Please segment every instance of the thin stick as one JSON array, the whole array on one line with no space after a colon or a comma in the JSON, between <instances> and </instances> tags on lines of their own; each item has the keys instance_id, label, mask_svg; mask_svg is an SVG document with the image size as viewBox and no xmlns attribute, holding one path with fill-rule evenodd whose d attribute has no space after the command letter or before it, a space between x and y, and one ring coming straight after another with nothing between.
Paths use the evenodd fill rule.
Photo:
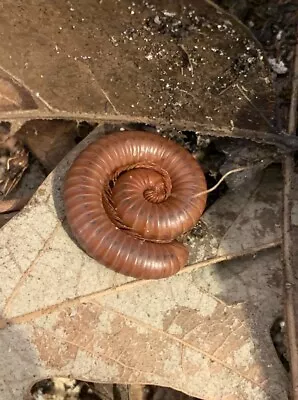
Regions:
<instances>
[{"instance_id":1,"label":"thin stick","mask_svg":"<svg viewBox=\"0 0 298 400\"><path fill-rule=\"evenodd\" d=\"M107 93L101 88L100 88L103 94L107 100L110 105L111 105L113 109L116 114L119 114L118 110L116 108L109 97Z\"/></svg>"},{"instance_id":2,"label":"thin stick","mask_svg":"<svg viewBox=\"0 0 298 400\"><path fill-rule=\"evenodd\" d=\"M293 264L293 252L292 229L291 213L292 209L291 204L291 200L293 195L294 161L293 155L286 155L283 164L284 182L283 207L283 247L282 245L283 259L284 287L285 307L285 314L286 324L291 377L291 396L292 400L298 400L298 352L297 333L296 329L297 325L298 311L295 305L295 296L298 292L298 285L295 276ZM295 135L297 124L296 118L297 116L298 94L298 40L295 51L294 71L293 82L289 119L288 134ZM297 30L297 40L298 38L298 28Z\"/></svg>"},{"instance_id":3,"label":"thin stick","mask_svg":"<svg viewBox=\"0 0 298 400\"><path fill-rule=\"evenodd\" d=\"M267 160L266 162L263 160L257 163L244 167L240 167L229 171L224 175L223 175L217 183L212 187L207 190L201 192L194 196L195 198L211 192L215 190L229 175L247 170L254 168L258 164L262 166L263 169L275 159L270 159L272 160Z\"/></svg>"},{"instance_id":4,"label":"thin stick","mask_svg":"<svg viewBox=\"0 0 298 400\"><path fill-rule=\"evenodd\" d=\"M221 177L219 181L212 187L207 190L203 191L199 193L195 196L193 197L198 197L211 192L215 190L228 176L234 173L240 172L246 170L253 168L253 166L250 166L246 167L242 167L231 170Z\"/></svg>"}]
</instances>

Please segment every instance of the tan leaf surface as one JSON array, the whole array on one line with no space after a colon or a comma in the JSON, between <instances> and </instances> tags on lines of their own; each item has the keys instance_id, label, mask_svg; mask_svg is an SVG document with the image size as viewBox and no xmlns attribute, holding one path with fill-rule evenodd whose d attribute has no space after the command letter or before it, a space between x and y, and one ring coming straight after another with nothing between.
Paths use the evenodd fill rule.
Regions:
<instances>
[{"instance_id":1,"label":"tan leaf surface","mask_svg":"<svg viewBox=\"0 0 298 400\"><path fill-rule=\"evenodd\" d=\"M61 199L61 187L64 175L74 156L89 142L104 132L107 127L98 127L61 163L46 180L27 207L0 230L1 300L2 329L0 343L2 355L0 371L3 399L9 398L20 399L33 381L51 375L70 375L80 379L106 382L152 384L169 386L204 399L247 400L286 399L287 379L274 350L269 334L270 325L281 308L281 274L278 251L270 251L251 257L202 269L189 270L168 279L157 281L137 281L112 272L89 258L69 237ZM278 176L270 180L270 169L266 176L245 186L246 197L241 190L232 201L229 194L218 201L227 207L232 202L239 205L234 214L207 232L213 235L213 243L210 249L200 253L200 257L226 253L250 246L259 246L262 235L263 244L279 237L278 223L279 197ZM206 223L218 220L215 203L203 216ZM270 188L272 193L268 202L265 196ZM247 212L253 213L249 219Z\"/></svg>"}]
</instances>

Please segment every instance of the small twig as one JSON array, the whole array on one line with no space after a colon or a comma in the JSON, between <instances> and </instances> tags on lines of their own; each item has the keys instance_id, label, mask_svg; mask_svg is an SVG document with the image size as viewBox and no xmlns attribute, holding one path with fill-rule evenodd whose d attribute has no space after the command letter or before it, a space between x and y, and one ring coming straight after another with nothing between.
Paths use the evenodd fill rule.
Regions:
<instances>
[{"instance_id":1,"label":"small twig","mask_svg":"<svg viewBox=\"0 0 298 400\"><path fill-rule=\"evenodd\" d=\"M258 164L262 166L262 168L264 168L274 161L273 159L271 160L263 160L261 161L245 167L240 167L229 171L221 177L219 181L212 187L207 190L201 192L194 196L195 198L211 192L217 189L217 188L229 175L247 170L252 169L258 165Z\"/></svg>"},{"instance_id":2,"label":"small twig","mask_svg":"<svg viewBox=\"0 0 298 400\"><path fill-rule=\"evenodd\" d=\"M191 76L193 77L194 73L193 65L191 59L191 58L188 52L183 44L178 44L178 47L182 50L184 57L185 55L186 63L187 65L190 72L191 72Z\"/></svg>"},{"instance_id":3,"label":"small twig","mask_svg":"<svg viewBox=\"0 0 298 400\"><path fill-rule=\"evenodd\" d=\"M108 102L112 107L115 113L118 114L119 114L118 110L116 108L106 92L100 87L100 89Z\"/></svg>"},{"instance_id":4,"label":"small twig","mask_svg":"<svg viewBox=\"0 0 298 400\"><path fill-rule=\"evenodd\" d=\"M179 91L186 94L190 96L194 99L196 100L196 97L191 93L183 89L178 89L178 91Z\"/></svg>"},{"instance_id":5,"label":"small twig","mask_svg":"<svg viewBox=\"0 0 298 400\"><path fill-rule=\"evenodd\" d=\"M234 82L233 82L229 84L218 93L218 96L221 96L222 95L227 91L235 86Z\"/></svg>"},{"instance_id":6,"label":"small twig","mask_svg":"<svg viewBox=\"0 0 298 400\"><path fill-rule=\"evenodd\" d=\"M291 381L291 396L292 400L298 400L298 337L297 326L298 311L295 305L296 300L294 296L298 296L298 286L293 264L293 254L292 225L291 217L292 211L292 206L291 202L293 193L294 167L294 158L292 154L285 156L283 167L284 176L283 213L283 247L282 245L283 259L284 287L285 307L285 316L287 332L288 348L290 361ZM294 72L293 81L288 130L289 135L295 135L297 126L298 87L298 28L297 30L297 37L296 52L294 64Z\"/></svg>"},{"instance_id":7,"label":"small twig","mask_svg":"<svg viewBox=\"0 0 298 400\"><path fill-rule=\"evenodd\" d=\"M194 196L195 198L211 192L215 190L228 176L234 173L240 172L245 170L252 169L255 165L252 166L244 167L237 168L229 171L224 175L223 175L217 183L212 187L207 190L201 192Z\"/></svg>"}]
</instances>

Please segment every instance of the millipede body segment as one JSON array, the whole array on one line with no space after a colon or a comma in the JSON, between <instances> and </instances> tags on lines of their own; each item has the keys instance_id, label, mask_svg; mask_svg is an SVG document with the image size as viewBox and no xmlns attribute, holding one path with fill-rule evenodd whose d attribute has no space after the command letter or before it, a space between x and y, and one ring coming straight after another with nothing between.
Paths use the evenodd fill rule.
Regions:
<instances>
[{"instance_id":1,"label":"millipede body segment","mask_svg":"<svg viewBox=\"0 0 298 400\"><path fill-rule=\"evenodd\" d=\"M157 134L139 131L126 131L109 134L88 145L74 161L66 175L63 192L67 221L75 238L87 254L107 267L122 274L144 279L155 279L167 277L176 273L188 262L188 249L175 239L188 231L197 223L205 208L207 195L199 193L206 191L206 181L201 167L188 151L176 143Z\"/></svg>"}]
</instances>

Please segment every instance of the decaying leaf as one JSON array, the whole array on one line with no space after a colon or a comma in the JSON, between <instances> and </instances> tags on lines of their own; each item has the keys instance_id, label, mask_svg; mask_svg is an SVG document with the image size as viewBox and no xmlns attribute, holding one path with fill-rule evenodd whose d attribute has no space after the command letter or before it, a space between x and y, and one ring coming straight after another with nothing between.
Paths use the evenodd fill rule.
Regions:
<instances>
[{"instance_id":1,"label":"decaying leaf","mask_svg":"<svg viewBox=\"0 0 298 400\"><path fill-rule=\"evenodd\" d=\"M0 70L0 112L7 111L36 109L37 105L30 92L2 70Z\"/></svg>"},{"instance_id":2,"label":"decaying leaf","mask_svg":"<svg viewBox=\"0 0 298 400\"><path fill-rule=\"evenodd\" d=\"M13 134L9 132L0 132L0 200L3 196L7 196L16 186L21 179L24 173L28 166L28 152L25 148L23 143Z\"/></svg>"},{"instance_id":3,"label":"decaying leaf","mask_svg":"<svg viewBox=\"0 0 298 400\"><path fill-rule=\"evenodd\" d=\"M0 34L10 33L10 40L1 42L0 64L23 82L48 105L47 111L40 111L29 114L32 118L59 117L85 118L115 121L169 124L184 129L213 131L220 127L231 134L234 128L272 130L271 124L273 113L274 98L269 71L259 45L241 23L209 1L178 2L154 0L133 3L129 0L116 1L78 0L73 4L55 0L48 3L38 0L24 4L20 0L13 2L5 0L2 7ZM28 48L28 41L35 44Z\"/></svg>"},{"instance_id":4,"label":"decaying leaf","mask_svg":"<svg viewBox=\"0 0 298 400\"><path fill-rule=\"evenodd\" d=\"M30 150L48 172L52 171L61 160L75 145L77 123L74 121L64 121L59 120L51 121L38 120L36 121L30 121L24 124L18 133L18 137L22 138Z\"/></svg>"},{"instance_id":5,"label":"decaying leaf","mask_svg":"<svg viewBox=\"0 0 298 400\"><path fill-rule=\"evenodd\" d=\"M35 161L31 161L29 166L24 175L14 190L6 196L0 204L0 228L9 220L14 216L16 212L23 208L23 207L30 199L41 183L42 183L46 176L39 163Z\"/></svg>"},{"instance_id":6,"label":"decaying leaf","mask_svg":"<svg viewBox=\"0 0 298 400\"><path fill-rule=\"evenodd\" d=\"M83 380L113 383L148 383L172 387L202 399L286 399L287 378L270 338L270 327L281 308L281 274L278 251L271 251L257 256L203 269L191 270L161 281L137 281L112 272L88 257L70 238L64 219L61 189L64 174L74 156L89 142L106 130L98 126L59 166L46 180L30 203L18 217L10 221L0 232L0 261L2 270L1 289L1 307L2 311L1 350L6 363L0 369L3 394L14 393L14 398L19 399L35 380L51 375L69 375ZM261 238L256 235L254 244L250 231L257 234L260 226L266 227L262 235L269 243L280 236L274 225L279 215L274 214L279 188L271 187L272 197L269 206L271 223L266 225L268 213L260 212L267 206L262 195L267 190L268 180L254 187L253 195L241 201L244 192L240 190L235 213L223 220L223 226L214 226L213 255L237 250L239 246L257 246ZM210 207L209 223L219 218ZM250 210L254 212L253 219L248 219L245 213ZM208 209L203 217L208 222Z\"/></svg>"}]
</instances>

